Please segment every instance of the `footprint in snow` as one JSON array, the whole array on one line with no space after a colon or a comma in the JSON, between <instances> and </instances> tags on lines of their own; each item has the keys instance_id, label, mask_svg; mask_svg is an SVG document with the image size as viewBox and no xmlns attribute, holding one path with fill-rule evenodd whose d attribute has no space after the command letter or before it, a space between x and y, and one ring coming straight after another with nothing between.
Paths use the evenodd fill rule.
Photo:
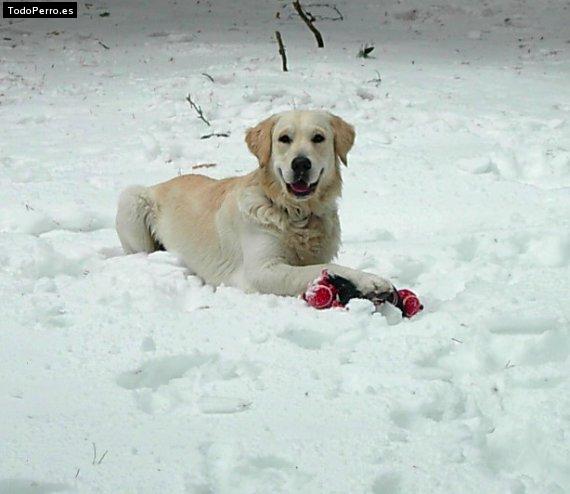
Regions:
<instances>
[{"instance_id":1,"label":"footprint in snow","mask_svg":"<svg viewBox=\"0 0 570 494\"><path fill-rule=\"evenodd\" d=\"M145 388L149 388L155 391L161 386L168 385L172 380L182 378L190 369L201 366L208 361L210 357L205 355L175 355L161 358L149 361L144 364L138 369L120 374L117 379L117 383L122 387L126 389L133 390Z\"/></svg>"},{"instance_id":2,"label":"footprint in snow","mask_svg":"<svg viewBox=\"0 0 570 494\"><path fill-rule=\"evenodd\" d=\"M371 490L372 494L398 494L402 492L401 485L401 479L399 474L395 472L385 472L377 477L374 482Z\"/></svg>"},{"instance_id":3,"label":"footprint in snow","mask_svg":"<svg viewBox=\"0 0 570 494\"><path fill-rule=\"evenodd\" d=\"M229 414L243 412L251 406L252 402L245 398L228 395L227 387L224 387L223 395L219 395L218 384L234 382L239 387L240 379L248 379L259 385L257 379L259 372L255 365L250 362L235 362L223 360L217 355L195 354L168 356L147 361L136 370L121 373L116 379L117 384L123 388L133 391L136 404L141 411L151 414L170 411L180 405L194 404L198 412L206 414Z\"/></svg>"},{"instance_id":4,"label":"footprint in snow","mask_svg":"<svg viewBox=\"0 0 570 494\"><path fill-rule=\"evenodd\" d=\"M494 334L505 335L540 335L551 329L559 327L559 323L556 318L547 315L534 317L526 315L513 314L511 315L502 315L501 318L489 323L489 331Z\"/></svg>"},{"instance_id":5,"label":"footprint in snow","mask_svg":"<svg viewBox=\"0 0 570 494\"><path fill-rule=\"evenodd\" d=\"M250 401L240 398L213 396L204 396L198 400L198 406L201 412L205 414L227 414L238 413L247 410L253 404Z\"/></svg>"},{"instance_id":6,"label":"footprint in snow","mask_svg":"<svg viewBox=\"0 0 570 494\"><path fill-rule=\"evenodd\" d=\"M318 350L331 341L331 337L328 335L314 330L306 329L289 329L277 335L280 337L304 349L311 350Z\"/></svg>"},{"instance_id":7,"label":"footprint in snow","mask_svg":"<svg viewBox=\"0 0 570 494\"><path fill-rule=\"evenodd\" d=\"M390 417L394 424L403 429L410 430L417 430L424 429L427 423L432 423L447 422L458 419L466 415L466 398L461 390L448 383L443 386L439 385L434 387L432 392L421 398L416 396L411 397L405 401L399 403L395 403L391 408Z\"/></svg>"},{"instance_id":8,"label":"footprint in snow","mask_svg":"<svg viewBox=\"0 0 570 494\"><path fill-rule=\"evenodd\" d=\"M237 445L225 442L204 445L200 448L202 455L202 465L200 469L195 469L191 479L188 483L189 491L194 492L231 492L236 494L258 492L307 492L307 484L313 476L303 471L300 465L281 457L272 455L258 456L250 456Z\"/></svg>"},{"instance_id":9,"label":"footprint in snow","mask_svg":"<svg viewBox=\"0 0 570 494\"><path fill-rule=\"evenodd\" d=\"M46 494L57 493L72 492L72 488L67 485L59 483L50 483L21 479L0 479L0 494Z\"/></svg>"}]
</instances>

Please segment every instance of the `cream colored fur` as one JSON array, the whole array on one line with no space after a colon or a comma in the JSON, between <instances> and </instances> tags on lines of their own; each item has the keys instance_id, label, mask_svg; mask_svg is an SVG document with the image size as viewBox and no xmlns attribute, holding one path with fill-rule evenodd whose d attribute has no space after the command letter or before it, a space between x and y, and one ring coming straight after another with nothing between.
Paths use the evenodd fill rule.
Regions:
<instances>
[{"instance_id":1,"label":"cream colored fur","mask_svg":"<svg viewBox=\"0 0 570 494\"><path fill-rule=\"evenodd\" d=\"M238 287L246 291L296 296L303 292L309 282L318 277L323 269L351 280L362 293L369 295L385 293L393 290L391 283L378 276L330 263L337 253L340 242L340 228L337 211L337 200L341 192L340 162L347 164L347 155L354 141L354 129L339 117L320 111L291 111L272 116L246 132L246 143L259 162L259 168L245 176L216 180L200 175L185 175L151 187L132 187L125 190L120 196L116 224L119 237L126 253L150 252L162 246L180 256L192 271L213 286L224 284ZM292 181L291 161L301 153L312 161L311 181L318 184L312 196L300 198L289 192L286 184ZM324 142L312 142L316 132L324 137ZM279 138L285 134L291 138L291 143L284 143Z\"/></svg>"}]
</instances>

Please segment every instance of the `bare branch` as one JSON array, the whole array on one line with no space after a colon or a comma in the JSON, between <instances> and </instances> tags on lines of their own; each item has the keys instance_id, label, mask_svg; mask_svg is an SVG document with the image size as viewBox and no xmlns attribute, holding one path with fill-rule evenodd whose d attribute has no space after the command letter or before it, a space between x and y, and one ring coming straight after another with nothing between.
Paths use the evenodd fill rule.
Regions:
<instances>
[{"instance_id":1,"label":"bare branch","mask_svg":"<svg viewBox=\"0 0 570 494\"><path fill-rule=\"evenodd\" d=\"M327 3L318 2L314 3L304 3L305 14L314 22L319 21L343 21L344 17L342 13L335 4ZM277 19L281 18L281 13L277 11L276 16ZM288 7L288 4L284 4L281 8L284 9ZM293 18L293 14L289 14L287 18L289 19ZM317 9L315 13L313 13L313 9ZM327 15L327 10L329 11L329 15Z\"/></svg>"},{"instance_id":2,"label":"bare branch","mask_svg":"<svg viewBox=\"0 0 570 494\"><path fill-rule=\"evenodd\" d=\"M374 83L376 87L379 87L382 81L382 79L380 73L377 71L375 71L377 75L377 77L367 81L369 83Z\"/></svg>"},{"instance_id":3,"label":"bare branch","mask_svg":"<svg viewBox=\"0 0 570 494\"><path fill-rule=\"evenodd\" d=\"M282 69L285 73L286 72L288 71L287 64L287 60L285 48L283 42L281 35L279 31L275 31L275 35L278 43L279 49L279 53L281 57L282 61Z\"/></svg>"},{"instance_id":4,"label":"bare branch","mask_svg":"<svg viewBox=\"0 0 570 494\"><path fill-rule=\"evenodd\" d=\"M370 53L374 50L374 46L367 43L366 43L361 46L361 47L357 55L358 58L370 58Z\"/></svg>"},{"instance_id":5,"label":"bare branch","mask_svg":"<svg viewBox=\"0 0 570 494\"><path fill-rule=\"evenodd\" d=\"M211 168L217 166L217 163L202 163L200 164L192 165L192 167L190 168L194 169Z\"/></svg>"},{"instance_id":6,"label":"bare branch","mask_svg":"<svg viewBox=\"0 0 570 494\"><path fill-rule=\"evenodd\" d=\"M105 450L105 451L99 459L97 459L97 450L96 445L93 441L92 445L93 449L93 457L92 464L95 465L100 465L107 454L109 450ZM79 468L76 475L76 477L79 473Z\"/></svg>"},{"instance_id":7,"label":"bare branch","mask_svg":"<svg viewBox=\"0 0 570 494\"><path fill-rule=\"evenodd\" d=\"M209 134L203 135L199 138L202 139L208 139L214 137L224 137L226 138L230 136L230 132L214 132Z\"/></svg>"},{"instance_id":8,"label":"bare branch","mask_svg":"<svg viewBox=\"0 0 570 494\"><path fill-rule=\"evenodd\" d=\"M293 5L299 15L314 35L316 39L318 48L324 48L324 42L321 34L318 29L314 26L313 21L309 19L301 6L300 2L297 0L293 2Z\"/></svg>"},{"instance_id":9,"label":"bare branch","mask_svg":"<svg viewBox=\"0 0 570 494\"><path fill-rule=\"evenodd\" d=\"M195 103L191 98L191 94L188 94L186 98L192 109L196 111L198 118L208 125L210 127L211 125L209 121L204 116L202 108Z\"/></svg>"},{"instance_id":10,"label":"bare branch","mask_svg":"<svg viewBox=\"0 0 570 494\"><path fill-rule=\"evenodd\" d=\"M97 463L99 465L100 465L107 454L108 452L108 450L105 450L105 451L100 458Z\"/></svg>"},{"instance_id":11,"label":"bare branch","mask_svg":"<svg viewBox=\"0 0 570 494\"><path fill-rule=\"evenodd\" d=\"M210 74L206 73L201 73L201 75L202 75L209 79L211 82L215 82L213 77Z\"/></svg>"},{"instance_id":12,"label":"bare branch","mask_svg":"<svg viewBox=\"0 0 570 494\"><path fill-rule=\"evenodd\" d=\"M337 17L329 17L318 15L310 15L315 20L319 19L323 20L338 21L343 21L344 17L341 12L335 4L323 3L315 3L311 4L307 4L306 7L325 7L330 9L336 12Z\"/></svg>"}]
</instances>

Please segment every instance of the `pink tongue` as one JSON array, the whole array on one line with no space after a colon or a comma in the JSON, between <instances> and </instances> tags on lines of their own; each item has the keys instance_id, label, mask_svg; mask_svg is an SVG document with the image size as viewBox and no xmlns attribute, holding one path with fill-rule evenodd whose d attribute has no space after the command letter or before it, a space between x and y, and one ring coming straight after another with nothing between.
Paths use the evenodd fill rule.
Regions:
<instances>
[{"instance_id":1,"label":"pink tongue","mask_svg":"<svg viewBox=\"0 0 570 494\"><path fill-rule=\"evenodd\" d=\"M296 192L301 193L307 192L310 188L310 186L304 182L303 181L300 181L290 184L291 189Z\"/></svg>"}]
</instances>

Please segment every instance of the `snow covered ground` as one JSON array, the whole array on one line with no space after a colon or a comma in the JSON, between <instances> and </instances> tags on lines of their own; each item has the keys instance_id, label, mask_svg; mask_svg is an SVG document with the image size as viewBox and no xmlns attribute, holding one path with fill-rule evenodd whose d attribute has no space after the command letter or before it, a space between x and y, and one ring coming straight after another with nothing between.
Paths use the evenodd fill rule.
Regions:
<instances>
[{"instance_id":1,"label":"snow covered ground","mask_svg":"<svg viewBox=\"0 0 570 494\"><path fill-rule=\"evenodd\" d=\"M570 7L567 1L469 1L385 2L334 0L345 20L317 20L327 45L322 50L290 7L279 1L80 1L78 20L0 20L0 494L69 492L88 493L542 493L570 493ZM298 299L244 294L229 288L212 289L190 275L171 253L123 256L113 226L117 194L130 183L150 184L192 171L195 164L216 163L199 171L217 178L247 172L257 165L242 140L245 129L271 113L295 107L329 109L356 125L357 141L344 174L342 263L380 273L421 295L427 309L413 320L402 320L393 310L371 315L368 303L354 302L350 311L314 311ZM282 31L291 71L283 74L272 32ZM184 99L190 93L213 126L200 121ZM362 43L374 43L373 59L356 58ZM199 139L210 132L230 132L229 138ZM328 7L312 7L313 14L335 16Z\"/></svg>"}]
</instances>

